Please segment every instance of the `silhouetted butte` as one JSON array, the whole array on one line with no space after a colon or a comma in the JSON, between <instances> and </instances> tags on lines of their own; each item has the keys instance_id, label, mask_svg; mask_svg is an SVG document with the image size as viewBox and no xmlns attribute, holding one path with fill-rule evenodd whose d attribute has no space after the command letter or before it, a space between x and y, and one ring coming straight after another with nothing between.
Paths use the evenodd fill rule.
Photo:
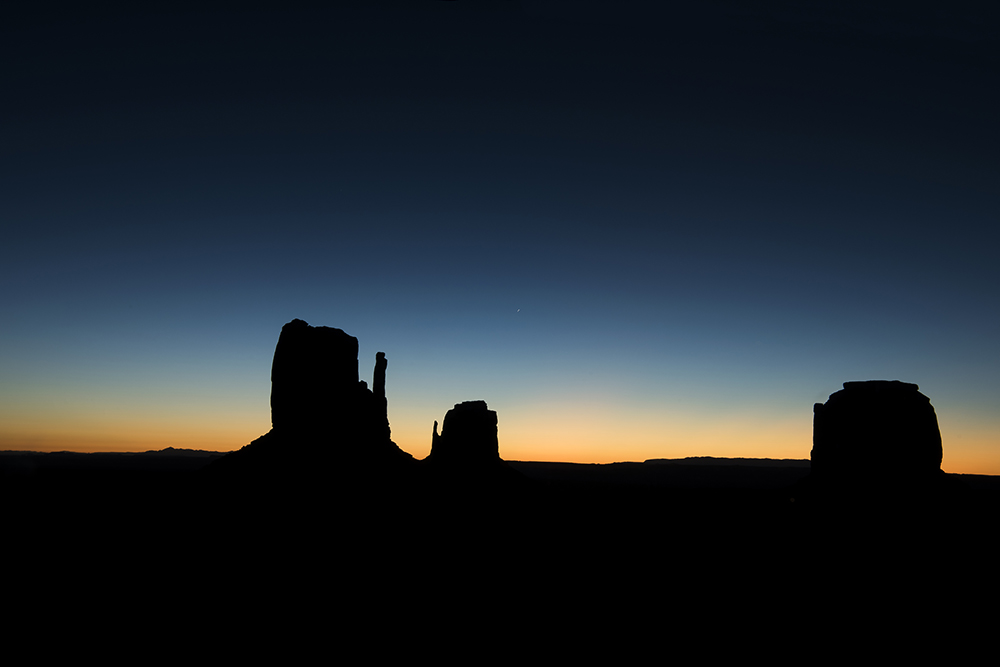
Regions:
<instances>
[{"instance_id":1,"label":"silhouetted butte","mask_svg":"<svg viewBox=\"0 0 1000 667\"><path fill-rule=\"evenodd\" d=\"M337 328L311 326L298 318L283 326L274 353L271 375L271 400L272 428L270 432L213 464L216 469L253 470L262 473L277 471L316 472L312 467L318 464L347 463L394 467L413 463L412 457L391 441L385 392L385 376L387 365L384 353L377 353L373 376L374 393L358 375L358 340Z\"/></svg>"},{"instance_id":2,"label":"silhouetted butte","mask_svg":"<svg viewBox=\"0 0 1000 667\"><path fill-rule=\"evenodd\" d=\"M431 451L426 460L443 464L487 464L500 460L497 432L497 412L488 409L486 402L481 400L459 403L446 413L441 435L438 431L438 422L434 422Z\"/></svg>"},{"instance_id":3,"label":"silhouetted butte","mask_svg":"<svg viewBox=\"0 0 1000 667\"><path fill-rule=\"evenodd\" d=\"M433 470L455 472L481 479L484 473L495 474L513 479L522 477L504 462L499 455L497 412L489 410L485 400L460 402L447 412L440 435L438 431L438 422L434 422L431 452L423 462Z\"/></svg>"},{"instance_id":4,"label":"silhouetted butte","mask_svg":"<svg viewBox=\"0 0 1000 667\"><path fill-rule=\"evenodd\" d=\"M816 403L814 407L814 441L811 456L812 474L816 480L824 482L862 484L920 485L937 481L941 477L942 442L935 411L928 398L918 391L918 385L897 381L876 380L863 382L845 382L843 390L833 393L825 404Z\"/></svg>"}]
</instances>

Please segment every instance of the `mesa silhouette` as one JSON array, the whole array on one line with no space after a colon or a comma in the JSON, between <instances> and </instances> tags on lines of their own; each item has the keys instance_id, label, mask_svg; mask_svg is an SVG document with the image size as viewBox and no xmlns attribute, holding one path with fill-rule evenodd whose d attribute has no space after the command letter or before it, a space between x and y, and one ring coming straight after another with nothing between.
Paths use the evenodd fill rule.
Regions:
<instances>
[{"instance_id":1,"label":"mesa silhouette","mask_svg":"<svg viewBox=\"0 0 1000 667\"><path fill-rule=\"evenodd\" d=\"M844 389L831 395L826 404L814 404L814 444L811 453L812 470L815 476L826 480L869 482L880 479L892 483L932 483L942 475L941 464L943 456L942 442L935 411L928 398L918 391L918 385L897 381L844 382Z\"/></svg>"},{"instance_id":2,"label":"mesa silhouette","mask_svg":"<svg viewBox=\"0 0 1000 667\"><path fill-rule=\"evenodd\" d=\"M969 489L942 470L943 446L935 410L916 384L897 381L873 380L860 382L845 382L842 390L831 394L827 402L814 404L813 447L811 451L811 472L801 486L801 495L824 502L834 499L845 505L863 506L867 503L903 500L926 511L929 503L953 502L966 496Z\"/></svg>"}]
</instances>

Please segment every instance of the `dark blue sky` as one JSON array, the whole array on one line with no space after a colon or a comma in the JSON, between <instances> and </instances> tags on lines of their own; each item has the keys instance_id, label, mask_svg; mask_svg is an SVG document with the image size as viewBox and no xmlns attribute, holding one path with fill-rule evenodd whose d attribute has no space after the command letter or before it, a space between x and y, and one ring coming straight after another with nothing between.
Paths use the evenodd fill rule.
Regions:
<instances>
[{"instance_id":1,"label":"dark blue sky","mask_svg":"<svg viewBox=\"0 0 1000 667\"><path fill-rule=\"evenodd\" d=\"M418 457L427 453L431 423L457 401L483 399L499 412L501 452L506 458L599 461L692 455L809 456L812 406L850 380L897 379L918 383L937 408L945 441L945 469L1000 471L998 316L998 47L995 17L974 6L927 7L905 3L702 3L664 9L659 2L365 2L334 10L170 6L24 12L2 28L0 135L0 290L0 448L238 448L268 428L269 360L281 325L294 318L343 329L360 339L362 377L369 377L376 349L388 353L390 417L396 442Z\"/></svg>"}]
</instances>

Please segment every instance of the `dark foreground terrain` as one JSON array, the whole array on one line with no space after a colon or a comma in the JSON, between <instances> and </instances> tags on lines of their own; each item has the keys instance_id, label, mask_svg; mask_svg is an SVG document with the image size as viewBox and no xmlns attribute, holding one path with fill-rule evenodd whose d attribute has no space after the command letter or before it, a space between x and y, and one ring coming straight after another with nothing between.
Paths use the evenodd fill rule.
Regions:
<instances>
[{"instance_id":1,"label":"dark foreground terrain","mask_svg":"<svg viewBox=\"0 0 1000 667\"><path fill-rule=\"evenodd\" d=\"M1000 479L988 476L949 475L947 487L934 495L810 488L808 462L708 459L598 465L509 461L511 473L501 478L459 479L439 475L401 477L379 470L331 470L295 478L218 479L205 471L218 454L167 449L147 454L66 454L3 453L0 457L4 527L3 559L8 607L21 624L113 630L107 641L116 647L134 632L162 632L157 641L185 645L195 632L233 637L233 656L276 641L289 651L318 642L365 642L379 652L418 650L414 642L437 633L505 651L522 647L523 636L563 637L567 650L587 652L587 634L621 632L654 644L662 638L716 637L716 632L787 633L783 647L844 622L852 627L850 641L887 632L878 619L907 623L908 632L993 616L976 611L991 594ZM734 648L725 642L702 647L710 653Z\"/></svg>"}]
</instances>

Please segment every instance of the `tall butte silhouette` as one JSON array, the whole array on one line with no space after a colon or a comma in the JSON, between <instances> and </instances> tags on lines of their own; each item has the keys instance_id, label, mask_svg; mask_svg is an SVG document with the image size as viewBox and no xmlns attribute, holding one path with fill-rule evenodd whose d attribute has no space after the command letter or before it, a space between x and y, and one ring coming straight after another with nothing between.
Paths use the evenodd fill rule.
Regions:
<instances>
[{"instance_id":1,"label":"tall butte silhouette","mask_svg":"<svg viewBox=\"0 0 1000 667\"><path fill-rule=\"evenodd\" d=\"M845 382L843 390L833 393L825 404L814 404L814 428L810 480L827 488L848 486L859 489L911 490L916 491L928 490L940 485L946 477L941 468L943 453L942 440L935 411L928 397L920 393L918 385L897 381L875 380L860 382Z\"/></svg>"},{"instance_id":2,"label":"tall butte silhouette","mask_svg":"<svg viewBox=\"0 0 1000 667\"><path fill-rule=\"evenodd\" d=\"M358 468L369 466L385 470L405 468L415 463L412 456L402 451L391 439L385 391L386 359L384 352L376 353L372 387L358 377L358 339L337 328L314 327L297 318L283 326L274 353L271 374L271 408L272 428L267 434L211 464L216 471L240 471L271 475L284 473L303 474L329 474L326 464L349 464Z\"/></svg>"}]
</instances>

